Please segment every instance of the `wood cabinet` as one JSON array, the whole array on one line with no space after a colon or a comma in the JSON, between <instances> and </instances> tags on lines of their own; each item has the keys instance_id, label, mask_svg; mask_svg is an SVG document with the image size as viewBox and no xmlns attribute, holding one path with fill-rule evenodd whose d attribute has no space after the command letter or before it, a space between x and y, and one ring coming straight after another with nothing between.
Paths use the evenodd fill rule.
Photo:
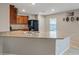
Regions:
<instances>
[{"instance_id":1,"label":"wood cabinet","mask_svg":"<svg viewBox=\"0 0 79 59\"><path fill-rule=\"evenodd\" d=\"M17 22L17 8L13 5L8 6L10 7L10 24L16 24Z\"/></svg>"},{"instance_id":2,"label":"wood cabinet","mask_svg":"<svg viewBox=\"0 0 79 59\"><path fill-rule=\"evenodd\" d=\"M17 16L17 9L14 5L10 5L10 24L28 24L28 16Z\"/></svg>"},{"instance_id":3,"label":"wood cabinet","mask_svg":"<svg viewBox=\"0 0 79 59\"><path fill-rule=\"evenodd\" d=\"M27 26L28 24L28 16L17 16L17 12L18 12L16 7L13 5L8 6L10 7L10 30L13 31L11 30L15 31L20 30L24 31L28 31L28 27L22 27L23 28L19 27L21 28L17 27L17 25L26 25ZM14 27L18 28L17 29L13 29L13 26L11 25L16 25Z\"/></svg>"},{"instance_id":4,"label":"wood cabinet","mask_svg":"<svg viewBox=\"0 0 79 59\"><path fill-rule=\"evenodd\" d=\"M28 24L28 16L17 16L17 24Z\"/></svg>"}]
</instances>

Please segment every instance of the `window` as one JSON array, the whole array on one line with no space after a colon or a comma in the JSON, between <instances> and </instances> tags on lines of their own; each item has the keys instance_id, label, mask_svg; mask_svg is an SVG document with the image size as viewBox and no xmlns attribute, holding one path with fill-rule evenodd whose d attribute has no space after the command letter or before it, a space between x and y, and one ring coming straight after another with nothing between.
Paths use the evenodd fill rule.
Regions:
<instances>
[{"instance_id":1,"label":"window","mask_svg":"<svg viewBox=\"0 0 79 59\"><path fill-rule=\"evenodd\" d=\"M50 18L50 31L52 31L56 32L56 18Z\"/></svg>"}]
</instances>

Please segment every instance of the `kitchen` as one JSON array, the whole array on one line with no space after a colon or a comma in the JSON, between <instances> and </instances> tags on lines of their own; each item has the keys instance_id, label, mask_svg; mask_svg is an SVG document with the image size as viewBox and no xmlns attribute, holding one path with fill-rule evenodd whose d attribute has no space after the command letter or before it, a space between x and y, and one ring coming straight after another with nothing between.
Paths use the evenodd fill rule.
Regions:
<instances>
[{"instance_id":1,"label":"kitchen","mask_svg":"<svg viewBox=\"0 0 79 59\"><path fill-rule=\"evenodd\" d=\"M70 21L66 22L68 21L63 21L62 18L68 17L66 16L72 17L72 12L69 12L74 10L70 10L73 8L69 8L72 6L69 7L68 11L67 10L68 6L65 5L68 5L69 4L64 5L65 7L66 9L65 11L64 7L62 8L63 9L61 10L65 12L62 12L56 14L52 14L52 12L56 12L55 11L53 8L51 12L50 11L44 12L44 10L42 12L44 13L39 13L39 15L35 15L37 14L33 11L35 13L34 15L29 13L30 14L26 13L28 14L24 13L32 10L31 9L27 10L23 9L24 8L28 5L30 5L26 8L32 7L30 8L34 8L35 6L36 5L29 4L25 4L26 6L21 5L23 4L9 4L5 3L0 5L3 5L1 6L6 8L2 8L1 9L0 16L1 16L0 18L2 19L0 25L1 23L0 28L0 41L1 39L0 48L0 53L3 54L12 54L19 55L17 54L23 55L23 54L27 55L31 54L29 55L63 55L67 50L71 48L70 39L72 38L73 40L73 32L74 34L79 30L77 21L73 22ZM78 4L70 4L74 7L76 11L74 11L74 16L75 14L77 17L79 10L78 12L78 7L75 8L76 7L74 6L78 6ZM41 4L41 5L41 6L46 7L49 5L47 4ZM62 6L63 6L63 5L64 4L57 4L56 3L56 7L58 5L59 8L59 5ZM40 9L44 9L40 7L39 6L40 4L36 4L38 5L36 6L39 7ZM20 12L19 7L19 6L23 7ZM53 21L49 19L53 19L55 21ZM54 26L50 26L53 25L50 23L53 23ZM48 4L51 6L52 6L52 4ZM52 27L53 27L53 29L49 28ZM49 7L48 10L50 9ZM39 10L34 10L37 11ZM69 30L70 28L71 30ZM74 30L72 30L73 28ZM73 27L74 25L74 28Z\"/></svg>"},{"instance_id":2,"label":"kitchen","mask_svg":"<svg viewBox=\"0 0 79 59\"><path fill-rule=\"evenodd\" d=\"M19 10L18 12L18 7L17 9L14 5L10 5L10 30L13 31L19 31L17 30L27 31L32 30L33 27L34 29L34 30L38 31L38 23L37 15L31 15L29 16L21 15L21 12L18 16ZM22 10L22 13L26 12L24 11L26 10ZM33 24L30 23L33 22ZM35 26L36 24L37 26ZM36 22L36 23L35 24L35 22Z\"/></svg>"}]
</instances>

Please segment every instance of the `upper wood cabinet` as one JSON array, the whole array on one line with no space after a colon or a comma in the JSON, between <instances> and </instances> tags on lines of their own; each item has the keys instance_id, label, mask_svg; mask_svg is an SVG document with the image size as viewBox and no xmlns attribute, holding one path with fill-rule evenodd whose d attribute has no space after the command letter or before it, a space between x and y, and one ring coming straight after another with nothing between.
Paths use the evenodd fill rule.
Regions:
<instances>
[{"instance_id":1,"label":"upper wood cabinet","mask_svg":"<svg viewBox=\"0 0 79 59\"><path fill-rule=\"evenodd\" d=\"M17 16L17 24L28 24L28 16Z\"/></svg>"},{"instance_id":2,"label":"upper wood cabinet","mask_svg":"<svg viewBox=\"0 0 79 59\"><path fill-rule=\"evenodd\" d=\"M8 6L10 7L10 24L16 24L17 22L17 8L13 5Z\"/></svg>"},{"instance_id":3,"label":"upper wood cabinet","mask_svg":"<svg viewBox=\"0 0 79 59\"><path fill-rule=\"evenodd\" d=\"M10 24L28 24L28 16L17 16L17 9L14 5L10 5Z\"/></svg>"}]
</instances>

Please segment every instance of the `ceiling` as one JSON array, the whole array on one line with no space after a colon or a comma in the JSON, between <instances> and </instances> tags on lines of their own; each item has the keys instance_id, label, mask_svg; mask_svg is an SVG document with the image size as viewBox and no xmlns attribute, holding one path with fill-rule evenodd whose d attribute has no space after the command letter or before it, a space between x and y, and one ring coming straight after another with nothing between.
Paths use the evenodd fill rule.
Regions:
<instances>
[{"instance_id":1,"label":"ceiling","mask_svg":"<svg viewBox=\"0 0 79 59\"><path fill-rule=\"evenodd\" d=\"M70 10L79 9L79 3L37 3L34 5L31 4L33 3L14 3L12 4L16 6L17 9L18 7L18 13L21 14L26 14L24 15L33 14L39 14L46 15L53 14L61 12ZM52 9L56 10L54 11L50 10ZM25 12L22 11L24 8Z\"/></svg>"}]
</instances>

